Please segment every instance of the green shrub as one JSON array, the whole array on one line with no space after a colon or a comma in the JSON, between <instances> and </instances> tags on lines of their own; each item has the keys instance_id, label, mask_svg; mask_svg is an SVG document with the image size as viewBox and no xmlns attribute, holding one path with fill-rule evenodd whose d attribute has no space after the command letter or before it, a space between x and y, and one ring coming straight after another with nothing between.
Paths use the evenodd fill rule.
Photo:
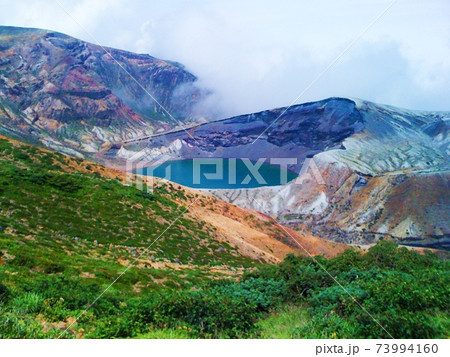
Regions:
<instances>
[{"instance_id":1,"label":"green shrub","mask_svg":"<svg viewBox=\"0 0 450 357\"><path fill-rule=\"evenodd\" d=\"M375 318L384 328L396 338L434 338L446 336L449 332L448 316L450 275L447 261L440 260L432 253L420 254L402 247L397 247L393 242L380 242L374 246L364 255L352 249L337 257L327 260L320 257L315 259L344 287L339 286L319 265L315 260L309 258L289 256L278 266L263 267L247 275L264 279L277 277L284 280L288 291L287 302L298 302L300 296L308 304L311 318L310 322L296 331L296 337L330 338L334 336L353 338L385 338L390 337L371 316Z\"/></svg>"},{"instance_id":2,"label":"green shrub","mask_svg":"<svg viewBox=\"0 0 450 357\"><path fill-rule=\"evenodd\" d=\"M225 281L213 284L208 289L208 293L210 293L237 298L244 300L246 303L254 306L257 312L263 312L267 311L272 307L281 304L287 295L287 288L285 282L281 280L272 280L274 279L265 280L261 278L249 278L238 284L233 282Z\"/></svg>"},{"instance_id":3,"label":"green shrub","mask_svg":"<svg viewBox=\"0 0 450 357\"><path fill-rule=\"evenodd\" d=\"M0 339L13 338L57 338L60 334L61 331L57 329L51 329L45 333L41 324L29 315L21 313L8 311L0 308Z\"/></svg>"},{"instance_id":4,"label":"green shrub","mask_svg":"<svg viewBox=\"0 0 450 357\"><path fill-rule=\"evenodd\" d=\"M1 283L0 284L0 304L8 302L9 298L11 297L11 293L8 287L5 285Z\"/></svg>"},{"instance_id":5,"label":"green shrub","mask_svg":"<svg viewBox=\"0 0 450 357\"><path fill-rule=\"evenodd\" d=\"M53 187L59 190L69 193L73 193L79 191L83 187L82 183L80 179L66 174L60 175L47 175L46 179L48 184Z\"/></svg>"},{"instance_id":6,"label":"green shrub","mask_svg":"<svg viewBox=\"0 0 450 357\"><path fill-rule=\"evenodd\" d=\"M233 338L245 336L255 329L255 323L260 312L265 311L275 303L273 289L279 289L282 296L282 284L277 282L266 282L265 287L263 281L251 280L240 285L227 282L212 285L200 291L175 291L162 294L153 295L148 299L137 301L127 306L127 321L135 321L134 329L143 332L152 328L188 328L191 334L200 337L226 337Z\"/></svg>"},{"instance_id":7,"label":"green shrub","mask_svg":"<svg viewBox=\"0 0 450 357\"><path fill-rule=\"evenodd\" d=\"M17 313L22 314L31 314L40 312L44 307L43 302L44 304L44 298L36 293L27 292L27 293L22 294L13 299L10 303L10 308Z\"/></svg>"}]
</instances>

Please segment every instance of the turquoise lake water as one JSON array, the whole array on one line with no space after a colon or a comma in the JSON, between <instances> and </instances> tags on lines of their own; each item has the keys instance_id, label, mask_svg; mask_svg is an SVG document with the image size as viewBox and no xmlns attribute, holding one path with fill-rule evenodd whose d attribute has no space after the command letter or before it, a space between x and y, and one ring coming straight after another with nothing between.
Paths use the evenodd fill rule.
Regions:
<instances>
[{"instance_id":1,"label":"turquoise lake water","mask_svg":"<svg viewBox=\"0 0 450 357\"><path fill-rule=\"evenodd\" d=\"M249 170L248 165L255 165L255 163L245 162L240 159L190 159L186 160L169 161L164 163L157 167L151 167L138 170L135 170L136 173L164 178L169 180L189 187L207 189L225 189L252 188L264 186L274 186L286 183L296 178L298 174L282 168L278 165L270 164L268 160L261 165L257 171L261 177Z\"/></svg>"}]
</instances>

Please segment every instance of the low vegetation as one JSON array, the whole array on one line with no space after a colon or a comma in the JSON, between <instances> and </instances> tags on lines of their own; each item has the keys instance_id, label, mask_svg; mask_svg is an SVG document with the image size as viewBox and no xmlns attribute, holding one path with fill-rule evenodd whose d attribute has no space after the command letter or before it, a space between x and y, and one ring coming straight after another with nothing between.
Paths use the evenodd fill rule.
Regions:
<instances>
[{"instance_id":1,"label":"low vegetation","mask_svg":"<svg viewBox=\"0 0 450 357\"><path fill-rule=\"evenodd\" d=\"M84 173L69 169L84 162L0 139L0 338L258 338L389 338L447 338L450 330L448 314L450 277L449 263L430 253L420 254L389 242L381 242L364 254L352 248L332 259L289 256L279 265L262 264L243 257L231 246L217 242L212 227L185 214L172 227L168 225L186 209L176 201L181 195L172 187L163 187L152 196L98 174L91 163ZM114 285L108 287L133 261L134 263ZM167 233L158 242L152 243L165 228Z\"/></svg>"},{"instance_id":2,"label":"low vegetation","mask_svg":"<svg viewBox=\"0 0 450 357\"><path fill-rule=\"evenodd\" d=\"M293 338L441 338L448 337L450 330L448 315L450 293L448 288L450 281L448 261L441 260L431 253L420 254L405 248L400 248L391 242L380 242L364 254L352 249L332 259L317 258L316 259L288 256L279 266L265 266L252 273L248 274L247 278L270 279L276 278L284 282L287 291L284 302L306 310L307 316L302 315L298 322L292 321L286 324L292 326L288 333ZM282 322L287 319L285 311L278 319ZM276 326L277 315L269 317Z\"/></svg>"}]
</instances>

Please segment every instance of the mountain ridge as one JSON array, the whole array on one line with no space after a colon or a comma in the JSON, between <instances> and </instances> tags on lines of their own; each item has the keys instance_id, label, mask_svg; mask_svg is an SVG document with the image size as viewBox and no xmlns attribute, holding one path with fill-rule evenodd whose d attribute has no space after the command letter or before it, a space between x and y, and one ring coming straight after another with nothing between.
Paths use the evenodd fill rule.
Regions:
<instances>
[{"instance_id":1,"label":"mountain ridge","mask_svg":"<svg viewBox=\"0 0 450 357\"><path fill-rule=\"evenodd\" d=\"M298 163L290 166L297 173L309 157L314 161L326 185L319 184L306 175L306 181L300 185L295 181L279 187L263 187L251 189L208 190L221 199L275 216L281 221L298 228L305 227L328 239L360 244L364 244L382 239L393 239L408 244L448 247L450 236L450 210L445 201L449 196L450 151L449 142L450 112L412 111L368 102L339 98L330 99L293 106L286 111L282 108L206 123L190 129L189 135L180 131L161 135L133 145L132 150L146 149L146 160L150 161L164 153L166 160L192 159L197 157L248 158L255 161L261 158L296 158ZM119 159L128 160L134 153L125 147L115 153ZM408 202L412 206L404 210L404 202ZM402 195L403 201L393 198Z\"/></svg>"},{"instance_id":2,"label":"mountain ridge","mask_svg":"<svg viewBox=\"0 0 450 357\"><path fill-rule=\"evenodd\" d=\"M313 160L325 182L323 186L310 179L299 185L291 183L275 188L212 190L212 194L236 205L261 211L300 230L304 227L330 239L346 242L366 244L386 237L415 244L447 246L450 238L450 207L445 201L450 195L449 172L450 112L429 112L404 109L357 99L333 97L319 101L272 109L198 124L200 118L195 117L195 106L206 94L196 86L196 77L179 66L150 56L112 49L113 54L145 87L162 97L161 103L180 115L184 129L169 120L160 109L100 47L52 31L0 27L0 133L39 144L70 155L89 158L112 167L125 169L127 160L139 158L139 152L144 151L147 165L158 158L169 160L216 157L223 158L247 158L256 161L262 157L295 158L298 162L289 167L298 173L308 158ZM403 207L407 201L412 207Z\"/></svg>"},{"instance_id":3,"label":"mountain ridge","mask_svg":"<svg viewBox=\"0 0 450 357\"><path fill-rule=\"evenodd\" d=\"M68 146L73 151L95 152L106 142L136 136L178 126L183 121L188 122L198 120L193 113L193 108L207 93L196 86L197 78L178 63L160 60L155 57L109 48L106 53L103 47L76 39L53 31L7 27L0 27L0 88L1 98L0 107L3 126L23 137L33 136L46 145L51 142L61 150Z\"/></svg>"}]
</instances>

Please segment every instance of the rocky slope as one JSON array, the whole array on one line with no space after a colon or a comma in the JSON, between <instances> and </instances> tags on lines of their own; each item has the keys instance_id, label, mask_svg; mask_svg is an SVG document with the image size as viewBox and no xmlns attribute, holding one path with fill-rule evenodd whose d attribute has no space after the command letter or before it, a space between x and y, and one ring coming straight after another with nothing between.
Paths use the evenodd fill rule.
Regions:
<instances>
[{"instance_id":1,"label":"rocky slope","mask_svg":"<svg viewBox=\"0 0 450 357\"><path fill-rule=\"evenodd\" d=\"M160 158L163 153L166 160L201 157L245 157L256 161L260 158L295 158L298 162L289 169L299 172L305 162L309 163L299 179L280 187L264 187L253 189L215 190L210 192L220 198L241 206L252 208L277 217L282 221L299 229L312 229L318 234L334 240L357 243L373 242L381 238L392 238L408 244L447 247L450 233L449 140L450 113L410 111L358 100L331 98L326 100L290 107L277 121L284 108L222 120L197 126L190 131L191 137L182 131L154 137L144 142L138 142L129 148L135 150L147 146L145 159ZM118 158L129 158L133 154L126 146L115 153ZM318 169L319 179L313 169L312 164Z\"/></svg>"},{"instance_id":2,"label":"rocky slope","mask_svg":"<svg viewBox=\"0 0 450 357\"><path fill-rule=\"evenodd\" d=\"M166 130L198 119L192 114L195 104L206 94L195 86L196 77L184 69L181 64L161 60L153 57L110 48L104 48L52 31L0 26L0 116L1 132L8 135L42 142L47 146L79 156L87 152L95 152L108 143L153 133L158 130ZM168 115L157 102L161 104L174 118Z\"/></svg>"},{"instance_id":3,"label":"rocky slope","mask_svg":"<svg viewBox=\"0 0 450 357\"><path fill-rule=\"evenodd\" d=\"M153 197L130 186L136 179L131 180L124 172L104 167L89 161L61 155L48 150L42 149L0 136L0 159L2 187L8 187L8 194L3 193L0 205L0 235L5 234L20 239L32 240L50 236L60 236L62 232L72 235L82 234L105 244L121 244L138 251L148 244L147 239L156 238L180 215L173 230L179 235L171 242L164 238L164 252L173 249L173 258L164 261L166 267L181 268L179 259L189 251L199 250L211 255L225 253L255 261L277 263L290 253L305 255L304 247L312 255L334 256L346 250L346 245L321 239L309 234L303 234L278 224L270 217L250 209L241 208L220 200L207 193L180 186L164 180L157 180ZM217 246L214 251L204 242L199 242L199 236L205 236ZM59 188L59 196L53 192L48 196L45 190ZM114 195L110 193L129 189L129 193ZM134 202L130 196L148 199ZM29 185L42 186L40 191ZM87 183L83 189L78 181ZM190 231L192 224L197 227L195 231ZM179 215L187 207L185 214ZM130 210L135 211L129 216Z\"/></svg>"},{"instance_id":4,"label":"rocky slope","mask_svg":"<svg viewBox=\"0 0 450 357\"><path fill-rule=\"evenodd\" d=\"M134 143L138 147L132 147L133 143L127 143L122 151L117 154L118 158L127 157L126 149L130 147L134 150L141 149L145 147L151 150L163 147L168 148L167 153L172 158L180 157L184 158L207 157L237 158L244 157L254 160L261 158L298 158L298 163L289 167L294 170L299 170L305 158L310 157L325 150L340 147L343 140L354 133L362 131L364 127L362 118L353 101L345 99L333 99L290 107L277 121L278 116L284 112L286 108L280 108L226 119L203 124L191 129L189 134L182 130L165 135L155 136L143 142L139 141ZM153 157L161 153L154 151ZM254 143L261 133L265 133Z\"/></svg>"},{"instance_id":5,"label":"rocky slope","mask_svg":"<svg viewBox=\"0 0 450 357\"><path fill-rule=\"evenodd\" d=\"M288 158L298 160L288 168L301 174L299 180L279 187L265 187L254 189L217 190L209 192L226 201L273 216L298 230L313 231L322 236L339 241L358 243L372 242L382 238L392 238L405 243L448 248L450 234L449 141L450 113L412 111L347 98L334 98L199 124L195 106L206 94L195 86L195 77L178 64L143 55L107 48L112 57L103 48L52 31L4 27L0 27L0 132L8 136L38 143L74 156L87 156L112 167L125 169L130 159L148 165L154 162L202 157L245 158L255 161L261 158ZM151 96L176 116L175 120L162 110ZM189 127L188 131L179 129L180 121ZM314 166L300 171L305 162ZM143 90L129 74L144 86Z\"/></svg>"}]
</instances>

